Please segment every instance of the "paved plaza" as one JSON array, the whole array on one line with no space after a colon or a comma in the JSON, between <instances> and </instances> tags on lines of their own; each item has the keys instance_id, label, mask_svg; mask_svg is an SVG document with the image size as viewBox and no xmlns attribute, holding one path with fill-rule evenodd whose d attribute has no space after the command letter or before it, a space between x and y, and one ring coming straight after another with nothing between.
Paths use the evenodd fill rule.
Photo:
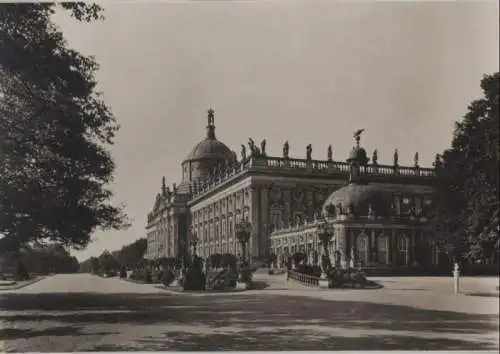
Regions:
<instances>
[{"instance_id":1,"label":"paved plaza","mask_svg":"<svg viewBox=\"0 0 500 354\"><path fill-rule=\"evenodd\" d=\"M0 290L0 351L12 352L27 351L53 352L57 351L160 350L399 350L473 350L498 348L498 278L462 278L463 294L454 295L451 278L379 278L384 288L377 290L320 290L303 288L297 284L287 283L283 276L256 275L256 282L267 285L264 289L235 293L183 294L166 291L157 285L136 284L115 278L107 279L85 274L51 276L18 290Z\"/></svg>"}]
</instances>

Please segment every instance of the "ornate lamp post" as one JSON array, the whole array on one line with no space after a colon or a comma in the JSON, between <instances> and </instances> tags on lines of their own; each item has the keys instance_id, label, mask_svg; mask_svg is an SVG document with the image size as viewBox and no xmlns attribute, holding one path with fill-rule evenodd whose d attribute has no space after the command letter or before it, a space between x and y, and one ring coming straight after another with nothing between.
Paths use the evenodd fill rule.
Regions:
<instances>
[{"instance_id":1,"label":"ornate lamp post","mask_svg":"<svg viewBox=\"0 0 500 354\"><path fill-rule=\"evenodd\" d=\"M199 240L196 232L192 232L192 237L190 241L190 245L192 248L192 255L195 256L196 256L196 247Z\"/></svg>"},{"instance_id":2,"label":"ornate lamp post","mask_svg":"<svg viewBox=\"0 0 500 354\"><path fill-rule=\"evenodd\" d=\"M236 224L235 231L236 236L239 242L241 243L243 256L243 260L246 260L246 246L249 240L251 232L251 223L246 219L245 219Z\"/></svg>"},{"instance_id":3,"label":"ornate lamp post","mask_svg":"<svg viewBox=\"0 0 500 354\"><path fill-rule=\"evenodd\" d=\"M318 226L318 237L322 244L324 253L322 258L322 277L325 278L329 269L331 268L330 255L328 250L328 246L330 241L333 234L333 227L328 222L325 218Z\"/></svg>"}]
</instances>

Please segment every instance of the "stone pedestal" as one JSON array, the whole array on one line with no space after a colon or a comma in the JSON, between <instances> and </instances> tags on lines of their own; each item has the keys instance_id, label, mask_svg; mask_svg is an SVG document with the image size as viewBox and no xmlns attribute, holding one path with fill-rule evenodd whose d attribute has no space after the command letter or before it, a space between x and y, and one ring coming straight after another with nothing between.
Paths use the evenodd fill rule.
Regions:
<instances>
[{"instance_id":1,"label":"stone pedestal","mask_svg":"<svg viewBox=\"0 0 500 354\"><path fill-rule=\"evenodd\" d=\"M239 290L246 290L248 288L248 284L243 282L237 282L236 289Z\"/></svg>"},{"instance_id":2,"label":"stone pedestal","mask_svg":"<svg viewBox=\"0 0 500 354\"><path fill-rule=\"evenodd\" d=\"M319 280L318 284L320 289L328 289L330 286L330 280L327 278L322 276Z\"/></svg>"}]
</instances>

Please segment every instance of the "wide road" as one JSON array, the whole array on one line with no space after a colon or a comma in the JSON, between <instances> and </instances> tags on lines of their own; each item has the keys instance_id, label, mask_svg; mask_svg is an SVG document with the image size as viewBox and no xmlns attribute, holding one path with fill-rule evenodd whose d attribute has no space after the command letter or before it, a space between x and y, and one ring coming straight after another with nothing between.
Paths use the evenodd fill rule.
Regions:
<instances>
[{"instance_id":1,"label":"wide road","mask_svg":"<svg viewBox=\"0 0 500 354\"><path fill-rule=\"evenodd\" d=\"M107 279L85 274L52 276L17 291L0 291L0 352L37 352L135 350L147 351L164 350L441 350L473 350L498 348L498 313L489 312L499 303L497 298L414 291L395 286L379 290L302 290L295 288L284 290L284 284L277 281L268 289L237 293L194 295L171 293L152 285L133 284L116 278ZM487 311L478 307L481 303L489 305Z\"/></svg>"}]
</instances>

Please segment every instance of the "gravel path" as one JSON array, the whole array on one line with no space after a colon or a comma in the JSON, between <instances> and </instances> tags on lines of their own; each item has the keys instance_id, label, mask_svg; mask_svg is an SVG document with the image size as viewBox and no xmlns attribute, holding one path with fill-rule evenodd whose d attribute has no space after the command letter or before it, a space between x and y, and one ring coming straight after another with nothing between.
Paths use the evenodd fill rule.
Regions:
<instances>
[{"instance_id":1,"label":"gravel path","mask_svg":"<svg viewBox=\"0 0 500 354\"><path fill-rule=\"evenodd\" d=\"M161 350L376 350L472 350L498 348L498 297L455 295L446 292L409 289L403 290L405 282L401 280L381 290L347 290L323 291L307 289L287 283L283 278L257 275L257 281L269 281L267 289L235 293L201 295L171 294L154 286L130 283L116 278L106 279L89 275L56 275L16 291L0 293L0 351L25 351L35 352L134 350L148 351Z\"/></svg>"}]
</instances>

